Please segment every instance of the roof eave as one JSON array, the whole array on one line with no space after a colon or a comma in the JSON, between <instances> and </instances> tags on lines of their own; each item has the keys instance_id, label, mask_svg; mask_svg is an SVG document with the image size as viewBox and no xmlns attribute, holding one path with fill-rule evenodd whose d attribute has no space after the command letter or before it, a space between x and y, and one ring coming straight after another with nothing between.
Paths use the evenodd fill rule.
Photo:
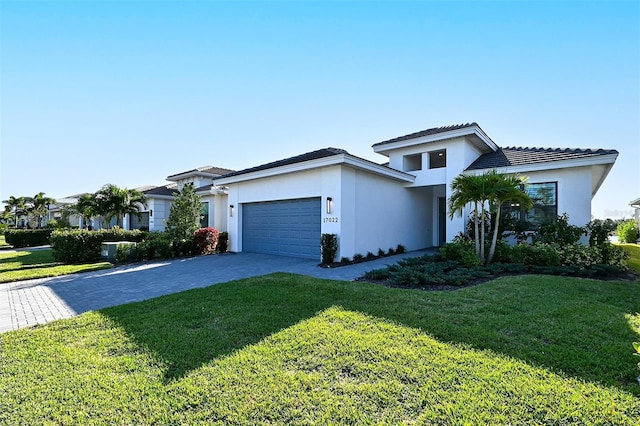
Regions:
<instances>
[{"instance_id":1,"label":"roof eave","mask_svg":"<svg viewBox=\"0 0 640 426\"><path fill-rule=\"evenodd\" d=\"M495 167L469 170L465 170L464 173L478 175L486 172L489 170L495 170L499 173L518 173L538 171L586 166L601 165L609 165L609 169L615 162L618 155L616 152L615 154L608 154L583 158L560 160L533 163L500 167Z\"/></svg>"},{"instance_id":2,"label":"roof eave","mask_svg":"<svg viewBox=\"0 0 640 426\"><path fill-rule=\"evenodd\" d=\"M469 137L471 142L480 149L484 147L488 148L492 151L497 151L499 148L483 130L478 125L437 133L430 135L418 137L390 143L374 144L372 147L375 152L382 155L388 156L391 151L411 146L428 143L442 141L459 137Z\"/></svg>"},{"instance_id":3,"label":"roof eave","mask_svg":"<svg viewBox=\"0 0 640 426\"><path fill-rule=\"evenodd\" d=\"M640 208L640 198L639 198L630 202L629 205L636 208Z\"/></svg>"},{"instance_id":4,"label":"roof eave","mask_svg":"<svg viewBox=\"0 0 640 426\"><path fill-rule=\"evenodd\" d=\"M271 168L227 177L213 178L217 185L225 185L286 174L336 165L345 164L363 170L375 173L406 182L414 182L415 176L383 166L377 164L364 159L347 154L337 154L335 155Z\"/></svg>"}]
</instances>

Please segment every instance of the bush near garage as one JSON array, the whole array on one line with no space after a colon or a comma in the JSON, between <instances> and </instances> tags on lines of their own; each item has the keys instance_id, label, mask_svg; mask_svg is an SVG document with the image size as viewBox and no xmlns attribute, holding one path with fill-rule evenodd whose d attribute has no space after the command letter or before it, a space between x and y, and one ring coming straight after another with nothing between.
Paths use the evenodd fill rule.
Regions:
<instances>
[{"instance_id":1,"label":"bush near garage","mask_svg":"<svg viewBox=\"0 0 640 426\"><path fill-rule=\"evenodd\" d=\"M619 242L624 243L634 243L638 241L638 223L634 220L628 220L619 224L617 228L618 238L619 236Z\"/></svg>"},{"instance_id":2,"label":"bush near garage","mask_svg":"<svg viewBox=\"0 0 640 426\"><path fill-rule=\"evenodd\" d=\"M50 238L53 231L49 229L7 229L4 233L6 243L16 248L40 246L50 244Z\"/></svg>"},{"instance_id":3,"label":"bush near garage","mask_svg":"<svg viewBox=\"0 0 640 426\"><path fill-rule=\"evenodd\" d=\"M211 254L216 252L216 248L218 244L219 236L219 231L212 227L199 228L195 233L194 238L195 245L197 249L197 253L201 255L206 255Z\"/></svg>"}]
</instances>

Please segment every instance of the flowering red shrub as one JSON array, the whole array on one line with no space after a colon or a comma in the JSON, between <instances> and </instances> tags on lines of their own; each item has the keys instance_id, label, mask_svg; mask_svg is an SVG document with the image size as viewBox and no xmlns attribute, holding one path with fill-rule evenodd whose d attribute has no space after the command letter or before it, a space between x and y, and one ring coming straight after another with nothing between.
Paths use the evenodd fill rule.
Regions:
<instances>
[{"instance_id":1,"label":"flowering red shrub","mask_svg":"<svg viewBox=\"0 0 640 426\"><path fill-rule=\"evenodd\" d=\"M217 229L210 227L204 227L206 228L201 228L196 231L194 237L196 246L199 254L209 254L214 253L218 242L219 232Z\"/></svg>"}]
</instances>

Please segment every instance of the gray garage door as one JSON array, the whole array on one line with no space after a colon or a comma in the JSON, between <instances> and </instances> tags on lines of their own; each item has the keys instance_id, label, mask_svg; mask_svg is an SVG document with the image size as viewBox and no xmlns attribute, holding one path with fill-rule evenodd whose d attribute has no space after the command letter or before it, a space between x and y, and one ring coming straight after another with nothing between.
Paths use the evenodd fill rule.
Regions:
<instances>
[{"instance_id":1,"label":"gray garage door","mask_svg":"<svg viewBox=\"0 0 640 426\"><path fill-rule=\"evenodd\" d=\"M321 198L306 198L271 202L249 203L243 205L242 221L243 251L283 255L315 259L320 259L321 213Z\"/></svg>"}]
</instances>

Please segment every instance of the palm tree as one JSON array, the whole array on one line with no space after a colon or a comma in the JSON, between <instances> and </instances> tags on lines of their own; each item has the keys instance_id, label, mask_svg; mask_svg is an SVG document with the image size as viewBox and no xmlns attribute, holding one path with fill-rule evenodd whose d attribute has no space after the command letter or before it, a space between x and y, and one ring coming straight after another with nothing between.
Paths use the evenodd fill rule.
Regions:
<instances>
[{"instance_id":1,"label":"palm tree","mask_svg":"<svg viewBox=\"0 0 640 426\"><path fill-rule=\"evenodd\" d=\"M465 205L474 204L474 222L476 255L487 263L491 262L495 254L499 222L499 217L502 203L509 201L518 202L526 208L532 206L532 201L528 195L521 190L524 179L516 175L504 175L492 170L481 175L466 175L462 174L453 179L451 186L452 194L449 200L450 217L457 213L461 216ZM495 217L492 240L488 257L485 258L485 222L487 218L487 207ZM483 224L479 231L479 220Z\"/></svg>"},{"instance_id":2,"label":"palm tree","mask_svg":"<svg viewBox=\"0 0 640 426\"><path fill-rule=\"evenodd\" d=\"M489 254L487 258L487 264L492 262L495 252L499 230L500 217L502 204L508 202L518 203L527 210L533 206L533 199L521 189L526 182L526 178L515 175L505 175L493 173L488 176L490 186L489 197L492 213L495 217L495 222L493 226L493 234Z\"/></svg>"},{"instance_id":3,"label":"palm tree","mask_svg":"<svg viewBox=\"0 0 640 426\"><path fill-rule=\"evenodd\" d=\"M82 194L78 199L77 203L72 207L72 210L81 216L84 223L86 227L88 227L92 218L97 215L97 202L94 194Z\"/></svg>"},{"instance_id":4,"label":"palm tree","mask_svg":"<svg viewBox=\"0 0 640 426\"><path fill-rule=\"evenodd\" d=\"M141 210L147 206L146 196L142 193L134 189L120 188L112 184L105 184L95 195L98 202L98 209L108 222L114 217L116 217L116 225L122 227L125 214L135 214L140 216Z\"/></svg>"},{"instance_id":5,"label":"palm tree","mask_svg":"<svg viewBox=\"0 0 640 426\"><path fill-rule=\"evenodd\" d=\"M21 197L9 196L11 197L7 200L2 201L7 205L8 210L12 213L15 219L15 227L18 228L18 220L20 216L26 214L26 197Z\"/></svg>"},{"instance_id":6,"label":"palm tree","mask_svg":"<svg viewBox=\"0 0 640 426\"><path fill-rule=\"evenodd\" d=\"M46 215L49 209L49 205L54 204L56 200L50 197L46 197L44 192L40 192L33 197L28 199L28 203L30 204L27 209L28 213L34 217L37 228L41 228L43 219Z\"/></svg>"},{"instance_id":7,"label":"palm tree","mask_svg":"<svg viewBox=\"0 0 640 426\"><path fill-rule=\"evenodd\" d=\"M479 227L479 216L478 214L480 202L484 199L483 197L481 180L479 176L462 174L455 177L451 184L452 193L448 204L451 220L455 214L461 217L464 207L469 204L473 204L474 213L473 217L474 221L475 250L478 257L481 257Z\"/></svg>"}]
</instances>

